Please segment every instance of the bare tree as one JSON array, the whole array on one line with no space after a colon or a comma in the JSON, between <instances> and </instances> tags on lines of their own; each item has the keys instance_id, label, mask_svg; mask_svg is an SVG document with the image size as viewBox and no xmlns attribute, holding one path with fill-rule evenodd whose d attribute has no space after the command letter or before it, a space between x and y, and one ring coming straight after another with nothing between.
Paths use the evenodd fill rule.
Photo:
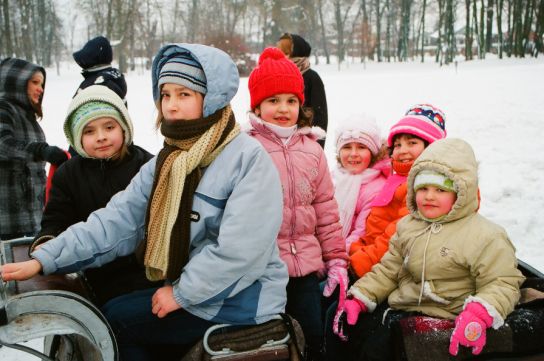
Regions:
<instances>
[{"instance_id":1,"label":"bare tree","mask_svg":"<svg viewBox=\"0 0 544 361\"><path fill-rule=\"evenodd\" d=\"M494 4L494 0L489 0L487 1L486 12L486 35L485 46L486 52L490 52L492 44L493 32L493 28Z\"/></svg>"}]
</instances>

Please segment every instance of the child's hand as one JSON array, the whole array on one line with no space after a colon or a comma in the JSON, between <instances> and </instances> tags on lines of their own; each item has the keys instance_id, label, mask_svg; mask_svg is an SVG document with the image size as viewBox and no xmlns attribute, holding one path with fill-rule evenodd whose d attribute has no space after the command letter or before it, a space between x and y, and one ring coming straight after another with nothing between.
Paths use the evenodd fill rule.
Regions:
<instances>
[{"instance_id":1,"label":"child's hand","mask_svg":"<svg viewBox=\"0 0 544 361\"><path fill-rule=\"evenodd\" d=\"M493 319L482 305L476 302L469 302L462 313L458 315L455 321L455 327L450 340L449 353L454 356L458 354L459 344L468 347L472 347L472 355L479 355L486 343L486 329L492 325Z\"/></svg>"},{"instance_id":2,"label":"child's hand","mask_svg":"<svg viewBox=\"0 0 544 361\"><path fill-rule=\"evenodd\" d=\"M155 293L152 298L152 313L157 315L159 318L163 318L169 313L176 310L182 308L175 300L173 293L173 288L171 285L167 285L158 289Z\"/></svg>"},{"instance_id":3,"label":"child's hand","mask_svg":"<svg viewBox=\"0 0 544 361\"><path fill-rule=\"evenodd\" d=\"M361 301L355 298L353 299L349 299L345 301L344 310L346 314L347 318L347 321L349 325L355 325L359 316L360 312L367 312L367 308L365 304Z\"/></svg>"},{"instance_id":4,"label":"child's hand","mask_svg":"<svg viewBox=\"0 0 544 361\"><path fill-rule=\"evenodd\" d=\"M333 259L326 262L327 274L327 278L325 287L323 292L323 296L330 297L336 288L340 284L340 280L342 281L344 286L347 287L349 281L347 273L347 262L342 259Z\"/></svg>"},{"instance_id":5,"label":"child's hand","mask_svg":"<svg viewBox=\"0 0 544 361\"><path fill-rule=\"evenodd\" d=\"M26 280L36 275L42 270L42 266L39 261L34 259L27 261L14 263L10 263L3 265L0 269L1 276L4 281L8 281L15 280L19 281L22 280Z\"/></svg>"}]
</instances>

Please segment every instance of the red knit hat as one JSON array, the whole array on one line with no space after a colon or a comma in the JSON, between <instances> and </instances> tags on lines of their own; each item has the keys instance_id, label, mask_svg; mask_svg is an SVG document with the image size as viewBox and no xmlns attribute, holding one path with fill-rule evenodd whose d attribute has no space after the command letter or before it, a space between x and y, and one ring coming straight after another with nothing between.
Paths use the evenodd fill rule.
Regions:
<instances>
[{"instance_id":1,"label":"red knit hat","mask_svg":"<svg viewBox=\"0 0 544 361\"><path fill-rule=\"evenodd\" d=\"M251 109L253 110L265 99L276 94L289 93L295 94L300 101L301 105L304 103L304 83L302 75L296 65L286 57L279 49L272 47L267 47L260 56L257 67L251 73L249 77L248 84L251 102Z\"/></svg>"}]
</instances>

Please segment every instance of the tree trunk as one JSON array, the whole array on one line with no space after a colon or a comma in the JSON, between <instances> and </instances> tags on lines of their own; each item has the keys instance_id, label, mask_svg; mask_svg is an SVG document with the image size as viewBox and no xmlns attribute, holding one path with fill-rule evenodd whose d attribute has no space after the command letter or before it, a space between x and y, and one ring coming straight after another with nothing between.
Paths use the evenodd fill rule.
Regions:
<instances>
[{"instance_id":1,"label":"tree trunk","mask_svg":"<svg viewBox=\"0 0 544 361\"><path fill-rule=\"evenodd\" d=\"M496 15L497 13L496 19L497 23L498 39L498 53L499 59L503 59L503 43L502 22L502 16L503 4L503 0L497 0L496 4L495 2L496 8Z\"/></svg>"},{"instance_id":2,"label":"tree trunk","mask_svg":"<svg viewBox=\"0 0 544 361\"><path fill-rule=\"evenodd\" d=\"M6 56L14 56L14 51L12 39L13 34L12 33L10 23L10 17L8 0L2 0L3 19L4 23L1 24L3 31L2 30L3 36L3 40L2 40L5 51Z\"/></svg>"},{"instance_id":3,"label":"tree trunk","mask_svg":"<svg viewBox=\"0 0 544 361\"><path fill-rule=\"evenodd\" d=\"M424 57L425 53L424 49L425 45L425 22L426 4L426 0L423 0L422 8L421 25L420 33L421 43L421 61L423 64L424 60Z\"/></svg>"},{"instance_id":4,"label":"tree trunk","mask_svg":"<svg viewBox=\"0 0 544 361\"><path fill-rule=\"evenodd\" d=\"M492 35L493 27L492 29L493 21L493 17L494 13L493 9L494 5L494 0L488 0L487 6L486 29L486 42L485 40L486 48L486 52L490 52L491 51L492 43Z\"/></svg>"},{"instance_id":5,"label":"tree trunk","mask_svg":"<svg viewBox=\"0 0 544 361\"><path fill-rule=\"evenodd\" d=\"M544 0L540 0L538 11L535 34L536 36L536 52L537 50L536 56L537 56L539 52L544 52L543 35L544 37Z\"/></svg>"},{"instance_id":6,"label":"tree trunk","mask_svg":"<svg viewBox=\"0 0 544 361\"><path fill-rule=\"evenodd\" d=\"M325 54L327 64L330 64L330 55L328 51L326 33L325 28L325 24L323 16L323 12L322 5L323 7L323 2L322 0L318 0L318 9L321 28L323 50Z\"/></svg>"},{"instance_id":7,"label":"tree trunk","mask_svg":"<svg viewBox=\"0 0 544 361\"><path fill-rule=\"evenodd\" d=\"M382 13L380 10L380 0L375 0L376 20L376 27L377 49L377 58L378 62L382 62L382 58L381 37L381 21Z\"/></svg>"},{"instance_id":8,"label":"tree trunk","mask_svg":"<svg viewBox=\"0 0 544 361\"><path fill-rule=\"evenodd\" d=\"M471 4L470 0L465 0L465 10L466 14L465 21L465 59L468 60L472 60L473 58L472 49L472 45L473 41L472 34L470 19L470 8Z\"/></svg>"}]
</instances>

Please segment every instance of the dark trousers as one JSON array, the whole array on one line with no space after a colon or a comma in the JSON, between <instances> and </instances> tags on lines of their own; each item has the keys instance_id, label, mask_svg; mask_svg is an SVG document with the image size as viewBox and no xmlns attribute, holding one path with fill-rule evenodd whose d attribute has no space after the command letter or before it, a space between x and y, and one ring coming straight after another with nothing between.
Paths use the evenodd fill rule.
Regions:
<instances>
[{"instance_id":1,"label":"dark trousers","mask_svg":"<svg viewBox=\"0 0 544 361\"><path fill-rule=\"evenodd\" d=\"M301 326L305 337L309 360L319 360L321 357L321 352L323 336L323 323L321 317L321 294L319 285L319 281L315 272L303 277L290 277L287 287L287 301L286 312L297 320Z\"/></svg>"},{"instance_id":2,"label":"dark trousers","mask_svg":"<svg viewBox=\"0 0 544 361\"><path fill-rule=\"evenodd\" d=\"M197 317L181 309L173 312L163 318L159 318L151 312L151 299L157 288L153 288L134 292L112 299L103 306L102 310L113 330L117 340L122 361L167 360L179 360L186 351L203 336L206 330L215 323Z\"/></svg>"},{"instance_id":3,"label":"dark trousers","mask_svg":"<svg viewBox=\"0 0 544 361\"><path fill-rule=\"evenodd\" d=\"M393 331L393 326L403 318L413 315L416 313L393 310L388 311L385 319L383 319L384 313L389 307L387 302L383 302L371 313L361 313L356 324L352 326L348 326L344 316L342 321L344 326L344 333L349 337L347 342L342 341L332 332L333 319L336 311L337 303L333 304L327 311L325 334L326 361L344 360L371 361L386 361L394 359L394 355L392 339Z\"/></svg>"}]
</instances>

